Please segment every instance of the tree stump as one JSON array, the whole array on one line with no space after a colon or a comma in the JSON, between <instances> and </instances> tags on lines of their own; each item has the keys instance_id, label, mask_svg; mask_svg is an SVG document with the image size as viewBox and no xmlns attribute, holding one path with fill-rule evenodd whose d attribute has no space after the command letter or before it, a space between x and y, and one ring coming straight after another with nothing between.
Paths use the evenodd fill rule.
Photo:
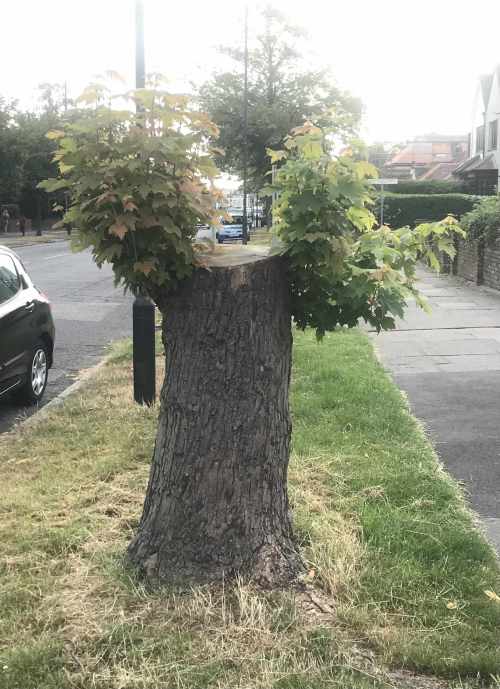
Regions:
<instances>
[{"instance_id":1,"label":"tree stump","mask_svg":"<svg viewBox=\"0 0 500 689\"><path fill-rule=\"evenodd\" d=\"M206 259L210 269L199 269L169 299L156 298L163 315L163 337L166 355L166 373L162 391L158 431L142 518L128 550L130 559L150 578L164 580L188 579L209 582L242 574L267 587L290 584L304 568L294 545L287 493L287 474L291 428L288 401L292 344L289 293L284 258L259 253L249 247L225 247Z\"/></svg>"}]
</instances>

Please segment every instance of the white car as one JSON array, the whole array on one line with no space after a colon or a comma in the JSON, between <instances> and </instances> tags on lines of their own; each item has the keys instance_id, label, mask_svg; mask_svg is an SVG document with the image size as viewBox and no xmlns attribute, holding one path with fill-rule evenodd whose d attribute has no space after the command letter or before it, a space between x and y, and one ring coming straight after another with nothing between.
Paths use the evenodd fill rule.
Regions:
<instances>
[{"instance_id":1,"label":"white car","mask_svg":"<svg viewBox=\"0 0 500 689\"><path fill-rule=\"evenodd\" d=\"M207 225L197 225L197 232L195 237L195 241L210 241L214 243L216 242L216 229Z\"/></svg>"}]
</instances>

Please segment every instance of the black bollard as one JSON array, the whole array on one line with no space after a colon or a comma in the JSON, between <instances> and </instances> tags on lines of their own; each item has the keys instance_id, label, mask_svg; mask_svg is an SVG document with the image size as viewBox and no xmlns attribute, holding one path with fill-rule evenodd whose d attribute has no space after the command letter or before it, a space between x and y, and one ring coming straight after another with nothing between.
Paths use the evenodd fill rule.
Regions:
<instances>
[{"instance_id":1,"label":"black bollard","mask_svg":"<svg viewBox=\"0 0 500 689\"><path fill-rule=\"evenodd\" d=\"M133 308L133 366L134 388L134 398L137 403L149 405L153 404L155 400L155 308L153 303L149 298L142 296L137 296L134 301Z\"/></svg>"}]
</instances>

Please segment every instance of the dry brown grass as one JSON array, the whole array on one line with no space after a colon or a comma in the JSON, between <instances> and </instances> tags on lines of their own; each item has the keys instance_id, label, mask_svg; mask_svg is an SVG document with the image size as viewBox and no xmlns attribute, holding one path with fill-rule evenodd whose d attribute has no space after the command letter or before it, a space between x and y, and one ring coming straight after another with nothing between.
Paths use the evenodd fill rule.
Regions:
<instances>
[{"instance_id":1,"label":"dry brown grass","mask_svg":"<svg viewBox=\"0 0 500 689\"><path fill-rule=\"evenodd\" d=\"M341 512L339 507L345 503L339 499L339 487L342 483L342 478L338 471L338 458L311 456L292 457L290 469L290 498L294 507L295 517L307 544L304 551L309 564L316 575L323 589L335 599L343 598L344 602L352 602L359 585L359 578L362 571L364 549L361 539L360 528L354 516Z\"/></svg>"},{"instance_id":2,"label":"dry brown grass","mask_svg":"<svg viewBox=\"0 0 500 689\"><path fill-rule=\"evenodd\" d=\"M66 405L0 439L0 450L4 456L2 516L0 535L7 548L2 583L4 593L13 600L12 620L2 622L2 645L17 649L49 648L56 641L64 659L63 670L57 677L61 687L100 687L108 689L176 687L225 687L267 689L282 679L304 675L322 677L331 672L313 650L308 649L308 637L316 628L325 630L320 642L329 658L338 658L338 640L333 642L334 616L320 613L307 595L284 591L266 595L240 580L220 587L150 591L127 570L123 555L140 513L148 472L148 462L152 449L156 410L134 406L131 393L129 360L119 359L98 371L90 388L72 398ZM310 561L329 594L339 595L348 589L358 567L355 528L328 513L328 494L313 494L322 481L320 476L305 489L313 467L305 465L303 474L297 466L293 472L298 487L294 499L312 514ZM29 680L30 667L21 663L9 689ZM346 555L342 565L334 568L331 558L338 556L341 543ZM157 381L161 384L162 366L160 362ZM27 547L19 552L20 539ZM342 677L342 667L333 674ZM49 678L43 686L52 687Z\"/></svg>"}]
</instances>

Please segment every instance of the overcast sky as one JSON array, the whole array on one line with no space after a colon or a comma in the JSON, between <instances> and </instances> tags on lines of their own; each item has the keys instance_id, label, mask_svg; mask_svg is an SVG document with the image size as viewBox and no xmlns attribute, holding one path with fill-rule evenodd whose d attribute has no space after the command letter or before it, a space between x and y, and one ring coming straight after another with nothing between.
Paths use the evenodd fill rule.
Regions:
<instances>
[{"instance_id":1,"label":"overcast sky","mask_svg":"<svg viewBox=\"0 0 500 689\"><path fill-rule=\"evenodd\" d=\"M364 134L368 140L400 141L430 132L461 134L469 129L472 100L478 76L493 69L500 60L500 2L496 0L476 0L473 4L451 0L337 0L309 2L290 0L276 0L273 4L286 12L292 21L305 27L309 34L310 62L330 66L338 84L362 99L365 107ZM94 75L109 69L119 71L133 87L134 71L134 1L129 0L1 0L0 25L0 95L17 98L24 104L33 104L38 83L67 81L70 95L75 96ZM144 0L146 15L146 51L147 71L160 71L171 79L173 89L191 80L202 80L218 63L216 45L242 39L243 0L180 1ZM260 3L249 2L250 36L255 29L255 19Z\"/></svg>"}]
</instances>

